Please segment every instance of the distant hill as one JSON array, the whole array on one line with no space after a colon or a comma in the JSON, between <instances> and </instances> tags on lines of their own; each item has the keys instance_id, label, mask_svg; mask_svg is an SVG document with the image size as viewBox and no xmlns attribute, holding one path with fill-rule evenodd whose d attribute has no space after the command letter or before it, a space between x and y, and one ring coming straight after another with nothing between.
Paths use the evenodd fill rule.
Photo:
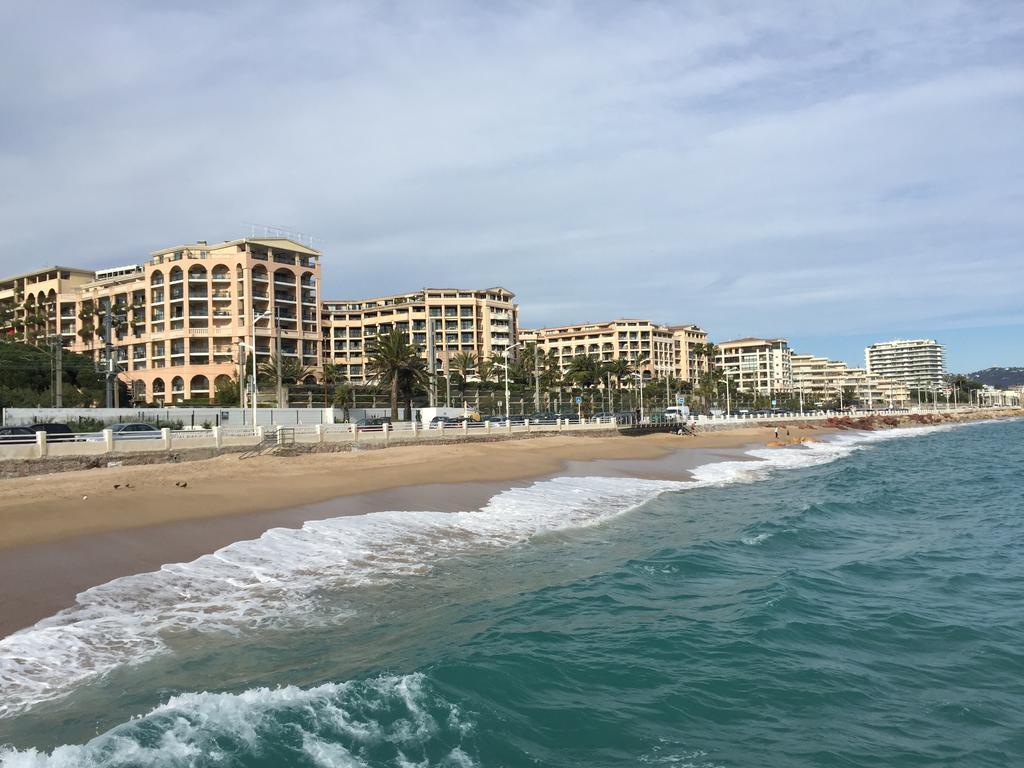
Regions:
<instances>
[{"instance_id":1,"label":"distant hill","mask_svg":"<svg viewBox=\"0 0 1024 768\"><path fill-rule=\"evenodd\" d=\"M968 374L968 378L975 380L987 385L1001 389L1017 387L1024 385L1024 367L992 367L983 370Z\"/></svg>"}]
</instances>

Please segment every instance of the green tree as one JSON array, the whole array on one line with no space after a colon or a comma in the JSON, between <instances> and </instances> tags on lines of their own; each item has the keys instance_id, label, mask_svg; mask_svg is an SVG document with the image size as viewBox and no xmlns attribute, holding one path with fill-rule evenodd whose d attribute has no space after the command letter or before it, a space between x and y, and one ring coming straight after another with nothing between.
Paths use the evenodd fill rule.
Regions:
<instances>
[{"instance_id":1,"label":"green tree","mask_svg":"<svg viewBox=\"0 0 1024 768\"><path fill-rule=\"evenodd\" d=\"M592 388L601 380L602 370L599 362L587 354L580 354L572 358L567 366L565 379L575 385L583 389Z\"/></svg>"},{"instance_id":2,"label":"green tree","mask_svg":"<svg viewBox=\"0 0 1024 768\"><path fill-rule=\"evenodd\" d=\"M449 369L456 374L458 384L460 388L460 397L464 400L468 381L470 374L477 369L479 362L475 352L470 351L468 352L460 352L452 356L449 362Z\"/></svg>"},{"instance_id":3,"label":"green tree","mask_svg":"<svg viewBox=\"0 0 1024 768\"><path fill-rule=\"evenodd\" d=\"M379 385L390 389L391 419L398 420L399 394L406 394L410 402L415 386L424 384L427 379L427 371L416 347L409 343L408 335L400 329L393 329L388 333L375 338L367 351L369 356L367 368L369 374Z\"/></svg>"},{"instance_id":4,"label":"green tree","mask_svg":"<svg viewBox=\"0 0 1024 768\"><path fill-rule=\"evenodd\" d=\"M265 377L265 381L272 382L276 385L279 380L282 388L277 392L278 407L287 407L287 393L289 385L296 384L302 381L309 376L315 374L315 368L302 364L299 359L291 356L283 356L279 361L276 355L271 355L269 359L258 365L258 373ZM278 375L280 368L280 378Z\"/></svg>"},{"instance_id":5,"label":"green tree","mask_svg":"<svg viewBox=\"0 0 1024 768\"><path fill-rule=\"evenodd\" d=\"M495 363L492 359L481 359L477 364L477 374L480 384L484 386L492 383L497 370Z\"/></svg>"},{"instance_id":6,"label":"green tree","mask_svg":"<svg viewBox=\"0 0 1024 768\"><path fill-rule=\"evenodd\" d=\"M240 390L237 375L229 380L220 379L215 386L214 400L217 405L224 406L235 406L239 404Z\"/></svg>"}]
</instances>

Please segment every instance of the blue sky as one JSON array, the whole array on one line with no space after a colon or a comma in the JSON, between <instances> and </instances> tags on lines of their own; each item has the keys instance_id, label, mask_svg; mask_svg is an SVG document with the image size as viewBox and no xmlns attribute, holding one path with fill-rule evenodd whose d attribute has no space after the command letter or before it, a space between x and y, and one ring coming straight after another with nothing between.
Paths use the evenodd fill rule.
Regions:
<instances>
[{"instance_id":1,"label":"blue sky","mask_svg":"<svg viewBox=\"0 0 1024 768\"><path fill-rule=\"evenodd\" d=\"M717 340L744 335L786 336L798 350L859 362L866 342L897 337L935 337L947 343L951 370L1024 364L1024 2L584 2L24 3L5 9L0 88L5 117L0 126L1 269L9 274L43 262L103 266L137 262L151 250L179 242L240 237L247 221L279 225L315 235L324 253L325 298L349 298L434 285L503 285L517 292L526 326L641 316L668 323L697 322Z\"/></svg>"}]
</instances>

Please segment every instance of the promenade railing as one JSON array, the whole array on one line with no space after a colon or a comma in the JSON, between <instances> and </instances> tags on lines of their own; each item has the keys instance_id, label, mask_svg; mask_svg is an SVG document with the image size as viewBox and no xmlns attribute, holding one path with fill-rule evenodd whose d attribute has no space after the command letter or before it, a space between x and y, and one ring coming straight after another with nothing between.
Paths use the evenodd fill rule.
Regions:
<instances>
[{"instance_id":1,"label":"promenade railing","mask_svg":"<svg viewBox=\"0 0 1024 768\"><path fill-rule=\"evenodd\" d=\"M533 419L514 416L509 419L496 419L423 425L416 421L359 425L354 423L243 427L237 426L173 430L165 428L149 433L120 433L107 429L97 432L65 434L49 436L43 430L31 435L0 436L0 460L81 457L196 449L238 449L253 448L275 442L290 445L340 444L375 446L445 440L484 439L529 434L575 433L613 429L633 425L659 423L650 417L641 419L608 417ZM895 411L806 411L802 414L746 414L693 416L680 424L694 425L699 429L715 429L763 423L778 423L890 414Z\"/></svg>"}]
</instances>

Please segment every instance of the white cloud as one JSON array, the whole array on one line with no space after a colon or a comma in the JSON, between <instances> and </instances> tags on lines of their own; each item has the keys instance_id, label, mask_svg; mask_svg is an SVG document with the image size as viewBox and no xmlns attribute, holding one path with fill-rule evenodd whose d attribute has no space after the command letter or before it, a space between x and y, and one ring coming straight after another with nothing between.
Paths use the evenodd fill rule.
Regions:
<instances>
[{"instance_id":1,"label":"white cloud","mask_svg":"<svg viewBox=\"0 0 1024 768\"><path fill-rule=\"evenodd\" d=\"M502 284L518 292L528 325L631 315L701 323L718 335L804 333L810 313L821 334L1005 321L1020 315L1021 300L1008 286L1022 284L1024 85L1024 6L1013 2L853 3L810 2L777 4L633 3L413 3L32 4L13 10L0 53L6 121L0 128L0 223L7 238L0 269L17 272L30 262L124 263L171 242L238 236L244 220L287 224L320 236L326 255L325 287L334 297L393 291L426 284Z\"/></svg>"}]
</instances>

